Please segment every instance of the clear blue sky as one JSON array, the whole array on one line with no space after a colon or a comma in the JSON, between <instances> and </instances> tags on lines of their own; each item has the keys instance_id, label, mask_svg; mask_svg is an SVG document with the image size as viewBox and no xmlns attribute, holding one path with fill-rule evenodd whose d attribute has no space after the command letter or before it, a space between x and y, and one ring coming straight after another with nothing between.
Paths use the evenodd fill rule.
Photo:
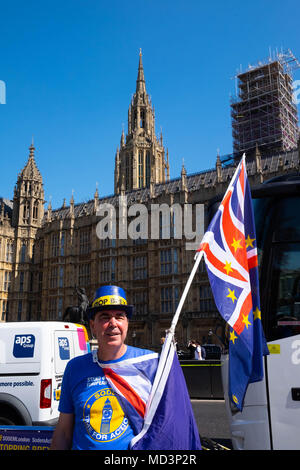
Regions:
<instances>
[{"instance_id":1,"label":"clear blue sky","mask_svg":"<svg viewBox=\"0 0 300 470\"><path fill-rule=\"evenodd\" d=\"M300 61L299 21L300 5L298 0L260 0L203 2L199 0L110 0L25 0L8 1L0 0L0 79L6 83L6 105L0 105L0 153L1 163L0 196L12 198L18 173L27 161L32 134L36 149L36 161L43 177L46 202L52 196L52 208L60 207L65 197L69 204L73 189L76 203L91 199L98 183L100 196L113 194L115 148L119 145L123 125L127 130L127 113L132 94L135 90L140 47L142 49L147 91L151 95L156 113L156 134L162 128L165 146L169 149L171 178L179 177L183 158L188 174L215 166L217 147L222 155L232 152L230 109L230 94L234 93L235 85L233 78L240 67L245 70L248 66L268 57L270 47L272 51L290 48ZM295 70L294 78L300 80L300 70Z\"/></svg>"}]
</instances>

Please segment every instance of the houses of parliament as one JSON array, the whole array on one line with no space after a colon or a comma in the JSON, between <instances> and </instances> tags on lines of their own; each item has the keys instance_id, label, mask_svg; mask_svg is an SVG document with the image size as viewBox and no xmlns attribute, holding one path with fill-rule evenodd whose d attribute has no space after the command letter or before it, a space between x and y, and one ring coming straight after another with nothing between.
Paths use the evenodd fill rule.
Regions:
<instances>
[{"instance_id":1,"label":"houses of parliament","mask_svg":"<svg viewBox=\"0 0 300 470\"><path fill-rule=\"evenodd\" d=\"M119 285L125 289L129 303L135 305L135 312L130 324L127 343L152 348L159 347L160 338L170 326L171 321L194 263L194 250L186 250L187 239L175 237L171 229L170 237L146 238L109 238L101 239L97 236L98 212L99 204L109 204L117 208L121 196L126 196L127 205L141 204L149 208L154 204L181 205L189 204L193 208L202 203L204 210L204 226L208 224L209 210L212 202L222 197L235 170L237 162L234 158L221 158L217 154L214 168L188 175L183 165L181 173L176 179L170 179L170 159L161 137L156 137L154 108L147 92L142 57L140 52L136 87L128 111L128 131L122 133L115 157L114 196L100 197L96 188L93 200L76 204L73 195L69 203L55 209L49 204L45 207L43 181L46 175L41 175L35 156L34 144L30 144L27 162L17 177L12 200L0 198L0 316L1 322L14 321L61 320L67 307L78 305L76 287L84 288L90 302L98 286L106 284ZM190 337L206 342L210 329L218 334L218 328L222 328L222 322L214 303L206 272L205 265L201 262L183 307L176 331L176 338L179 345L185 345ZM293 170L299 171L299 144L290 149L266 150L258 139L249 151L250 156L247 160L247 172L251 187L261 185L266 180Z\"/></svg>"}]
</instances>

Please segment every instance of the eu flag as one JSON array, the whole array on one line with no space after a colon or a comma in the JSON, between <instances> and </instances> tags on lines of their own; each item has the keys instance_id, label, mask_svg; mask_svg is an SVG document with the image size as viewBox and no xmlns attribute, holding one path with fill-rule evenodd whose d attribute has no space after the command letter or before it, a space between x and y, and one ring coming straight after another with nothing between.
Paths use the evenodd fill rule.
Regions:
<instances>
[{"instance_id":1,"label":"eu flag","mask_svg":"<svg viewBox=\"0 0 300 470\"><path fill-rule=\"evenodd\" d=\"M238 166L220 205L204 236L198 251L203 251L207 270L216 305L221 315L230 327L229 350L229 397L240 411L243 407L244 397L249 383L262 380L263 376L263 356L268 353L261 322L257 253L255 227L250 188L246 173L245 155Z\"/></svg>"},{"instance_id":2,"label":"eu flag","mask_svg":"<svg viewBox=\"0 0 300 470\"><path fill-rule=\"evenodd\" d=\"M201 444L199 434L185 380L176 352L174 342L168 346L165 341L164 348L168 348L167 357L163 367L159 382L151 394L148 404L143 428L139 435L133 438L131 445L131 450L201 450Z\"/></svg>"},{"instance_id":3,"label":"eu flag","mask_svg":"<svg viewBox=\"0 0 300 470\"><path fill-rule=\"evenodd\" d=\"M185 380L177 355L173 338L173 333L168 332L160 355L150 352L117 362L105 363L98 362L95 351L93 353L94 359L102 368L106 378L111 387L117 395L121 406L130 422L135 434L130 444L130 450L201 450L201 444L199 434Z\"/></svg>"}]
</instances>

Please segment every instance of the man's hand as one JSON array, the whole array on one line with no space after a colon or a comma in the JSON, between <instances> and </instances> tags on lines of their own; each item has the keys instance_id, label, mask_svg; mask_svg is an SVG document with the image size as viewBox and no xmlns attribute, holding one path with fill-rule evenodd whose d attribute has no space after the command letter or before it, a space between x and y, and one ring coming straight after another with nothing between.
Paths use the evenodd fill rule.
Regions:
<instances>
[{"instance_id":1,"label":"man's hand","mask_svg":"<svg viewBox=\"0 0 300 470\"><path fill-rule=\"evenodd\" d=\"M74 415L67 413L60 413L59 419L54 432L50 448L50 450L70 450L72 446L73 433L74 419Z\"/></svg>"}]
</instances>

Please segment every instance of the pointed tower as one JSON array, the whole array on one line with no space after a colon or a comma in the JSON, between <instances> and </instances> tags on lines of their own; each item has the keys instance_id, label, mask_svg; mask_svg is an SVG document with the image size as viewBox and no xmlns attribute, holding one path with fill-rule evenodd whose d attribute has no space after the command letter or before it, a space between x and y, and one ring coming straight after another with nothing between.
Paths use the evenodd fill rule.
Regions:
<instances>
[{"instance_id":1,"label":"pointed tower","mask_svg":"<svg viewBox=\"0 0 300 470\"><path fill-rule=\"evenodd\" d=\"M14 192L13 207L13 226L33 227L37 228L41 226L44 213L44 194L42 177L37 167L34 156L35 147L34 147L33 140L29 150L30 151L27 163L19 175Z\"/></svg>"},{"instance_id":2,"label":"pointed tower","mask_svg":"<svg viewBox=\"0 0 300 470\"><path fill-rule=\"evenodd\" d=\"M36 164L34 154L35 149L33 139L29 149L29 155L28 160L23 170L19 173L14 192L12 218L12 224L14 231L14 261L12 279L8 301L10 305L10 312L13 320L31 320L33 302L31 288L34 276L34 272L36 273L40 272L33 263L38 231L42 225L44 214L44 192L42 178Z\"/></svg>"},{"instance_id":3,"label":"pointed tower","mask_svg":"<svg viewBox=\"0 0 300 470\"><path fill-rule=\"evenodd\" d=\"M123 130L122 132L120 149L117 150L115 161L115 194L120 194L122 187L127 191L140 188L150 187L150 182L155 183L165 182L166 178L165 174L167 166L165 159L165 152L162 137L158 140L155 134L155 113L148 95L146 89L141 50L139 58L138 74L136 84L136 91L133 96L128 111L128 132L125 138Z\"/></svg>"},{"instance_id":4,"label":"pointed tower","mask_svg":"<svg viewBox=\"0 0 300 470\"><path fill-rule=\"evenodd\" d=\"M216 167L217 181L219 184L222 180L222 165L219 153L219 149L218 149L217 154Z\"/></svg>"}]
</instances>

